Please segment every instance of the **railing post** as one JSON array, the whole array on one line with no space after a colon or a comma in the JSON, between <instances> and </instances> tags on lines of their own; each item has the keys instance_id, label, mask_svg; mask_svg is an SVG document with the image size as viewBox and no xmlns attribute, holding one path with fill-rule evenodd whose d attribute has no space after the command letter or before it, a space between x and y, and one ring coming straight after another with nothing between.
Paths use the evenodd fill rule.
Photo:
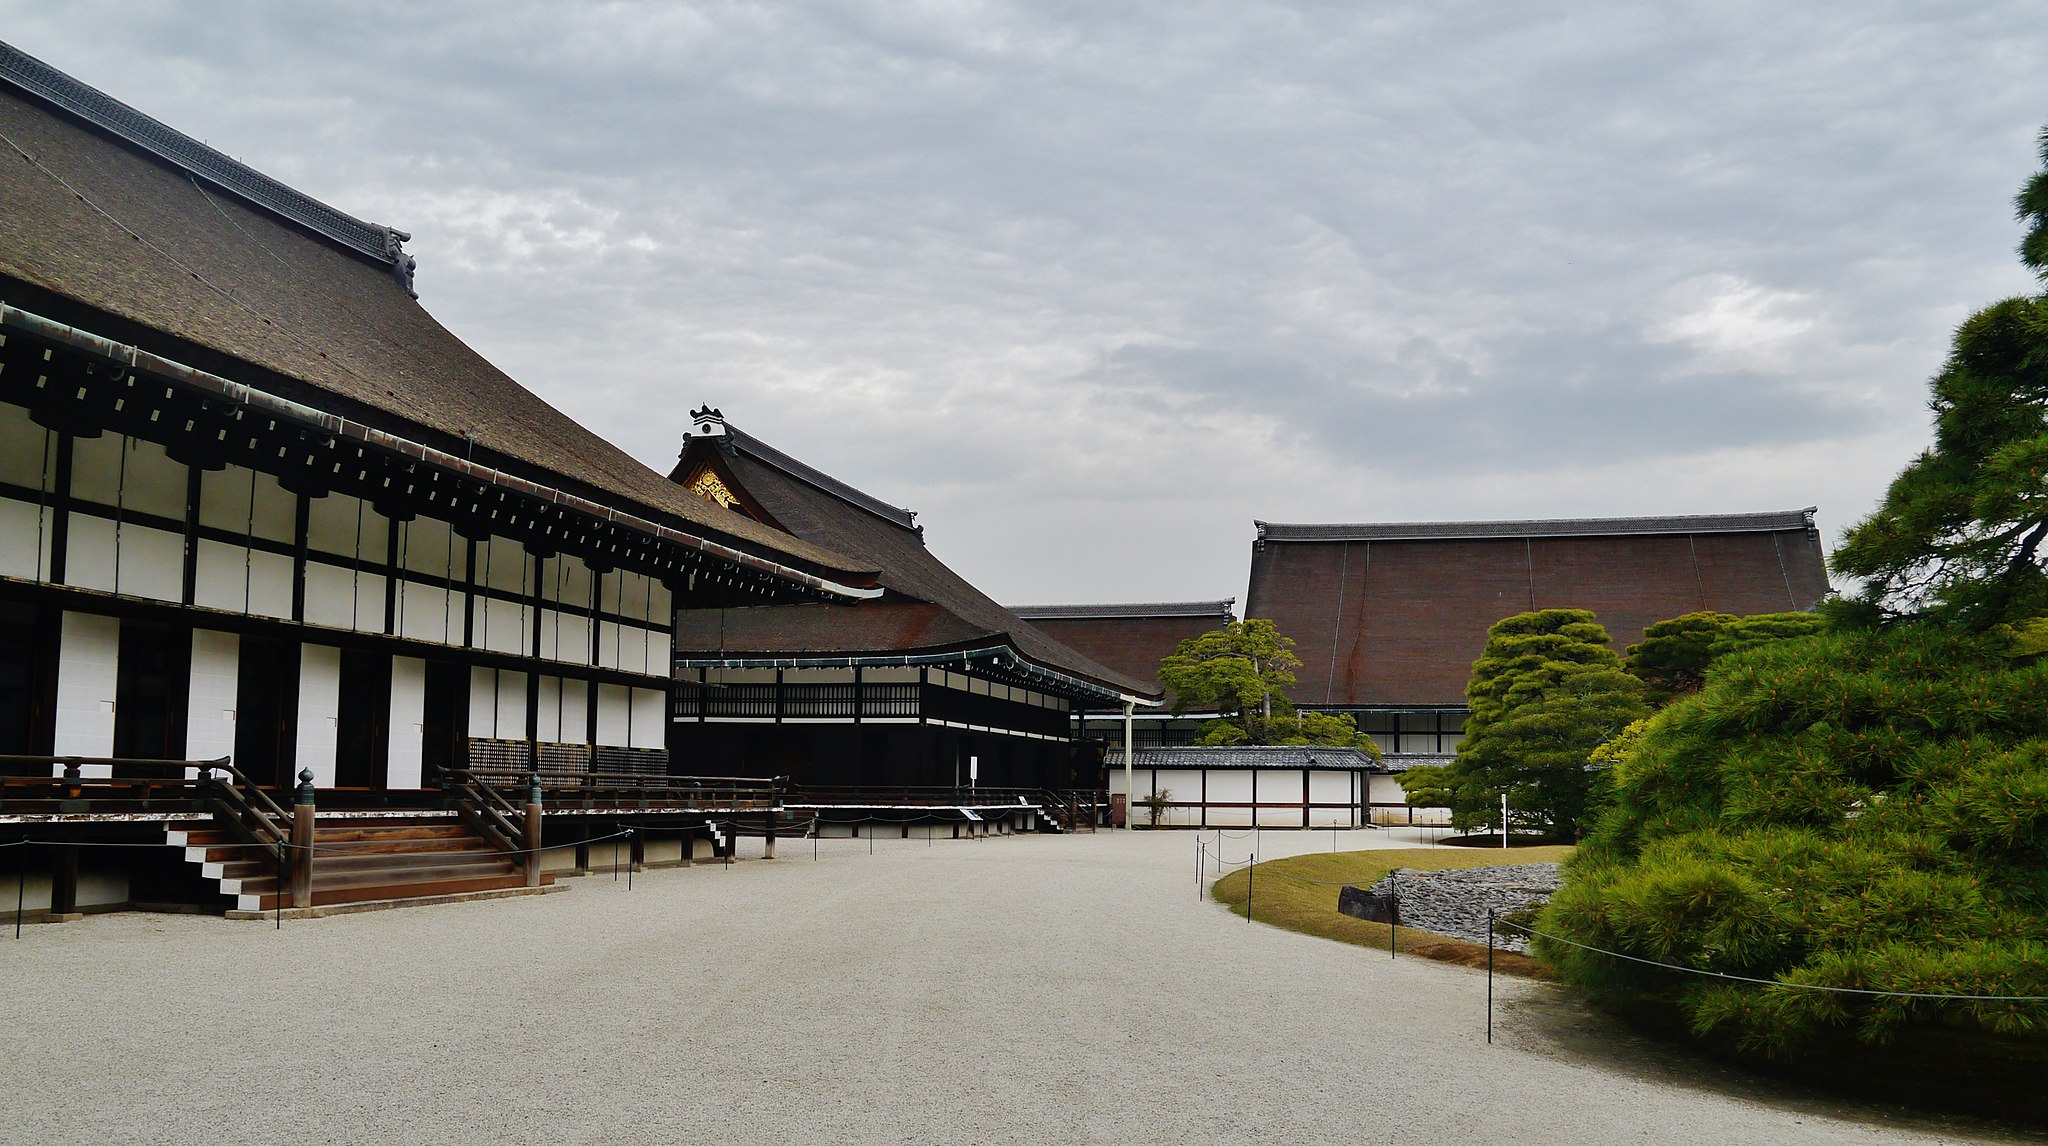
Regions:
<instances>
[{"instance_id":1,"label":"railing post","mask_svg":"<svg viewBox=\"0 0 2048 1146\"><path fill-rule=\"evenodd\" d=\"M313 907L312 899L315 829L315 792L313 771L309 768L299 772L291 831L293 852L290 894L293 907Z\"/></svg>"},{"instance_id":2,"label":"railing post","mask_svg":"<svg viewBox=\"0 0 2048 1146\"><path fill-rule=\"evenodd\" d=\"M543 840L543 797L539 772L536 770L530 773L525 812L524 846L527 850L524 869L525 887L541 887L541 864Z\"/></svg>"}]
</instances>

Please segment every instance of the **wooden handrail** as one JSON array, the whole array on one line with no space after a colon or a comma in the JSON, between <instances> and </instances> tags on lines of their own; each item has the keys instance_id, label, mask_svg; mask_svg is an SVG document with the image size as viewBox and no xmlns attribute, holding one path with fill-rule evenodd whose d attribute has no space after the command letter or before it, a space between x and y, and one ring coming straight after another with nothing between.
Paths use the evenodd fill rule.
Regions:
<instances>
[{"instance_id":1,"label":"wooden handrail","mask_svg":"<svg viewBox=\"0 0 2048 1146\"><path fill-rule=\"evenodd\" d=\"M290 837L289 818L282 808L262 789L234 767L229 756L196 765L200 771L199 784L214 795L215 810L233 827L239 827L251 842L272 846L288 842ZM224 781L215 773L227 773Z\"/></svg>"},{"instance_id":2,"label":"wooden handrail","mask_svg":"<svg viewBox=\"0 0 2048 1146\"><path fill-rule=\"evenodd\" d=\"M501 851L516 853L524 850L525 832L514 817L520 814L506 797L487 781L466 769L450 771L449 792L458 812L483 838Z\"/></svg>"}]
</instances>

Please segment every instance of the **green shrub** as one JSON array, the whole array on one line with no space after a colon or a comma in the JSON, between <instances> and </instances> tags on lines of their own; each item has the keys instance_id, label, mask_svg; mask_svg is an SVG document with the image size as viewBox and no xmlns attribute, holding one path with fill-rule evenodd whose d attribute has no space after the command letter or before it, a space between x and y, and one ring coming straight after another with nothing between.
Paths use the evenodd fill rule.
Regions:
<instances>
[{"instance_id":1,"label":"green shrub","mask_svg":"<svg viewBox=\"0 0 2048 1146\"><path fill-rule=\"evenodd\" d=\"M1588 946L1722 974L1830 987L1943 994L2048 996L2048 663L2016 654L2010 635L1963 635L1920 624L1768 642L1717 661L1703 690L1653 715L1615 778L1613 795L1537 927ZM1645 966L1560 943L1538 941L1537 950L1566 979L1614 1001L1644 1001L1676 1008L1697 1034L1771 1056L1793 1057L1841 1036L1883 1045L1918 1027L1974 1027L2001 1035L2038 1039L2048 1027L2043 1005L1876 997L1743 984Z\"/></svg>"}]
</instances>

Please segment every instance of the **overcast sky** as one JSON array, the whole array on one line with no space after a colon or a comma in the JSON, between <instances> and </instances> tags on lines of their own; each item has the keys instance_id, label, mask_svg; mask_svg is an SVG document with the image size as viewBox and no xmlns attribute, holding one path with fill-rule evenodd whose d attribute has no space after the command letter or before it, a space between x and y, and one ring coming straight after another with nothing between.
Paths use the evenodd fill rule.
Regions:
<instances>
[{"instance_id":1,"label":"overcast sky","mask_svg":"<svg viewBox=\"0 0 2048 1146\"><path fill-rule=\"evenodd\" d=\"M2034 138L2048 117L2048 5L2023 3L1256 3L459 4L198 5L0 0L0 38L347 212L411 232L422 305L499 366L584 423L665 472L693 406L709 401L752 434L919 516L937 555L1008 604L1243 597L1254 521L1389 521L1727 512L1817 506L1831 544L1929 437L1925 387L1957 322L1984 303L2039 287L2016 262L2012 194L2038 165Z\"/></svg>"}]
</instances>

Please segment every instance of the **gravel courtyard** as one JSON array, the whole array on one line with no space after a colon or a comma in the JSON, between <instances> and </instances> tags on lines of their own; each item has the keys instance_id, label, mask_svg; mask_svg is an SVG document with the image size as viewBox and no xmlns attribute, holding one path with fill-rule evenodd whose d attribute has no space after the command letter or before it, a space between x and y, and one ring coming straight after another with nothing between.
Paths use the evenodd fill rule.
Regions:
<instances>
[{"instance_id":1,"label":"gravel courtyard","mask_svg":"<svg viewBox=\"0 0 2048 1146\"><path fill-rule=\"evenodd\" d=\"M527 1142L1372 1142L1405 1143L1918 1142L2010 1140L1783 1096L1755 1097L1755 1083L1615 1039L1547 987L1503 980L1497 1045L1484 1044L1484 978L1464 969L1366 951L1247 923L1197 896L1191 833L962 840L826 841L816 863L809 842L784 841L781 859L640 874L631 891L608 875L572 880L567 894L269 924L130 913L0 935L7 990L0 1006L0 1142L508 1141ZM1331 848L1331 833L1263 833L1268 856ZM1413 846L1392 831L1346 833L1338 847Z\"/></svg>"}]
</instances>

